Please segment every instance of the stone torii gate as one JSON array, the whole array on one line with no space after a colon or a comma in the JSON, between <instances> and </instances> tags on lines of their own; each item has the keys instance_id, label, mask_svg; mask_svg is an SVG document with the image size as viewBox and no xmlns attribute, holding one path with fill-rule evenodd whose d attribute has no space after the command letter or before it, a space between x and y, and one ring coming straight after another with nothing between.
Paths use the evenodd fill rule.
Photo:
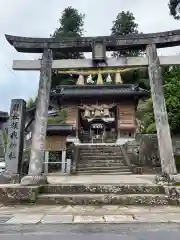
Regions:
<instances>
[{"instance_id":1,"label":"stone torii gate","mask_svg":"<svg viewBox=\"0 0 180 240\"><path fill-rule=\"evenodd\" d=\"M42 53L42 60L13 60L13 70L36 70L40 71L40 77L36 113L34 130L32 140L31 156L28 176L25 176L21 181L21 183L27 185L31 184L46 183L46 177L42 176L42 169L44 158L44 147L46 134L49 97L51 82L51 74L52 70L60 70L58 71L77 69L82 69L87 70L95 67L106 68L104 69L114 68L148 67L155 119L157 131L158 142L161 162L162 172L170 174L177 174L174 158L171 138L166 107L165 103L162 83L161 66L176 65L180 65L180 55L176 56L168 56L158 57L157 52L157 48L162 48L180 45L180 30L173 31L149 34L131 35L114 37L116 36L89 37L75 38L66 38L59 40L51 38L33 38L5 35L7 40L17 51L27 53ZM73 49L82 52L92 52L92 59L79 59L57 60L52 60L52 52L55 51L71 50ZM138 57L106 58L106 51L118 51L122 49L144 49L146 52L146 56Z\"/></svg>"}]
</instances>

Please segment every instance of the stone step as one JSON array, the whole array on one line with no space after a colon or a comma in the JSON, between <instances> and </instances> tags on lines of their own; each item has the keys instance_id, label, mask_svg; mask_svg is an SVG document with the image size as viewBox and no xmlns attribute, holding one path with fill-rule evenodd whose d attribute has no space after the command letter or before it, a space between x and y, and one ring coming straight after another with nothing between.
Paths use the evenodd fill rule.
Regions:
<instances>
[{"instance_id":1,"label":"stone step","mask_svg":"<svg viewBox=\"0 0 180 240\"><path fill-rule=\"evenodd\" d=\"M103 149L114 150L112 149L117 150L121 149L121 146L112 146L108 145L110 146L100 145L95 146L89 145L90 146L82 147L82 146L78 148L81 150L90 150L94 149L93 150L99 149Z\"/></svg>"},{"instance_id":2,"label":"stone step","mask_svg":"<svg viewBox=\"0 0 180 240\"><path fill-rule=\"evenodd\" d=\"M99 168L103 167L107 167L109 168L111 167L124 169L128 167L123 163L118 162L118 163L111 162L109 163L110 162L100 163L95 162L81 163L81 162L77 164L77 168L89 168L87 169L94 167Z\"/></svg>"},{"instance_id":3,"label":"stone step","mask_svg":"<svg viewBox=\"0 0 180 240\"><path fill-rule=\"evenodd\" d=\"M99 144L93 145L95 144L88 144L90 145L79 146L79 149L100 149L98 148L107 149L120 149L120 145L116 145L108 144L110 145L104 144L106 145Z\"/></svg>"},{"instance_id":4,"label":"stone step","mask_svg":"<svg viewBox=\"0 0 180 240\"><path fill-rule=\"evenodd\" d=\"M107 155L99 154L89 155L87 154L86 156L82 155L80 155L80 159L87 159L87 158L91 160L101 159L105 160L109 159L110 161L110 159L112 160L115 159L113 160L119 159L123 159L123 157L118 155L113 155L115 156L111 155Z\"/></svg>"},{"instance_id":5,"label":"stone step","mask_svg":"<svg viewBox=\"0 0 180 240\"><path fill-rule=\"evenodd\" d=\"M76 174L79 175L98 175L100 174L105 176L108 175L132 175L132 172L130 171L122 172L116 171L118 170L114 171L100 171L102 172L98 171L90 171L86 170L88 171L77 171Z\"/></svg>"},{"instance_id":6,"label":"stone step","mask_svg":"<svg viewBox=\"0 0 180 240\"><path fill-rule=\"evenodd\" d=\"M93 152L91 153L96 152L102 152L111 153L118 152L116 153L121 153L121 150L119 149L107 149L101 148L103 149L100 148L96 148L98 149L79 149L80 153L86 153L91 152L89 153Z\"/></svg>"},{"instance_id":7,"label":"stone step","mask_svg":"<svg viewBox=\"0 0 180 240\"><path fill-rule=\"evenodd\" d=\"M164 194L165 192L164 187L158 185L142 184L96 184L98 183L84 184L74 183L66 184L62 183L64 184L55 184L45 185L41 187L40 193L45 194L90 194L88 193L95 194L146 194L144 193L151 194Z\"/></svg>"},{"instance_id":8,"label":"stone step","mask_svg":"<svg viewBox=\"0 0 180 240\"><path fill-rule=\"evenodd\" d=\"M104 167L110 166L114 166L118 167L127 165L123 162L125 161L103 161L99 160L97 161L78 161L77 166L88 167L94 166L97 167L101 167L106 166Z\"/></svg>"},{"instance_id":9,"label":"stone step","mask_svg":"<svg viewBox=\"0 0 180 240\"><path fill-rule=\"evenodd\" d=\"M92 163L98 162L97 163L99 162L100 163L106 163L110 162L113 163L117 163L124 162L124 159L122 158L107 158L109 157L105 158L99 157L94 156L94 158L87 158L89 157L85 158L79 158L78 163L80 162L81 163L87 163L85 162L89 163L93 162Z\"/></svg>"},{"instance_id":10,"label":"stone step","mask_svg":"<svg viewBox=\"0 0 180 240\"><path fill-rule=\"evenodd\" d=\"M91 157L96 156L111 157L118 157L123 158L123 154L122 153L112 152L113 153L100 152L96 153L98 152L93 152L81 153L80 151L79 156L86 157L90 156Z\"/></svg>"},{"instance_id":11,"label":"stone step","mask_svg":"<svg viewBox=\"0 0 180 240\"><path fill-rule=\"evenodd\" d=\"M123 154L121 153L114 152L110 153L102 152L91 152L81 153L80 151L79 155L83 157L86 157L91 156L89 157L97 156L110 157L108 156L117 157L115 156L119 157L123 157Z\"/></svg>"},{"instance_id":12,"label":"stone step","mask_svg":"<svg viewBox=\"0 0 180 240\"><path fill-rule=\"evenodd\" d=\"M94 156L96 154L96 155L99 154L97 155L108 156L118 156L122 157L124 155L120 152L105 152L101 151L103 152L97 152L99 153L95 152L97 153L93 152L80 152L80 155L83 156Z\"/></svg>"},{"instance_id":13,"label":"stone step","mask_svg":"<svg viewBox=\"0 0 180 240\"><path fill-rule=\"evenodd\" d=\"M118 159L120 158L115 159L111 159L107 158L106 159L100 158L88 159L90 158L83 158L85 159L80 158L77 163L77 164L79 163L88 164L92 164L90 163L94 164L98 163L96 164L101 164L105 163L106 164L110 163L113 164L113 163L115 164L124 163L124 159Z\"/></svg>"},{"instance_id":14,"label":"stone step","mask_svg":"<svg viewBox=\"0 0 180 240\"><path fill-rule=\"evenodd\" d=\"M126 166L125 165L123 169L121 166L115 167L117 166L102 167L103 166L99 167L95 166L86 168L83 168L78 165L76 169L78 171L97 171L101 172L101 171L105 172L103 171L108 172L112 171L123 172L130 171L130 169Z\"/></svg>"},{"instance_id":15,"label":"stone step","mask_svg":"<svg viewBox=\"0 0 180 240\"><path fill-rule=\"evenodd\" d=\"M84 157L80 156L79 159L81 161L86 161L86 160L90 162L93 161L103 161L101 162L107 161L118 162L123 160L125 158L121 157L117 156L118 157L114 156L116 157L109 156L105 156L105 157L100 155L100 156L95 155L93 156L85 156L87 157L82 156Z\"/></svg>"},{"instance_id":16,"label":"stone step","mask_svg":"<svg viewBox=\"0 0 180 240\"><path fill-rule=\"evenodd\" d=\"M118 194L39 194L38 198L37 199L37 204L52 205L58 205L56 204L65 205L117 205L141 205L154 206L158 205L159 206L168 205L169 201L167 196L164 194L128 194L124 195Z\"/></svg>"}]
</instances>

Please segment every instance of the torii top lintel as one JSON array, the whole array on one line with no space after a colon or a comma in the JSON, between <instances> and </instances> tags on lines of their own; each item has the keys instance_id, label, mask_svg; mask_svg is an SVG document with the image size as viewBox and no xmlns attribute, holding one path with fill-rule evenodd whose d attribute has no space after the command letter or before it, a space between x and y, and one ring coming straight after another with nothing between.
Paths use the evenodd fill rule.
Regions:
<instances>
[{"instance_id":1,"label":"torii top lintel","mask_svg":"<svg viewBox=\"0 0 180 240\"><path fill-rule=\"evenodd\" d=\"M123 49L125 48L130 49L143 49L149 44L156 44L157 48L170 47L180 45L180 29L178 30L146 34L140 34L120 36L109 36L89 37L67 38L58 39L54 38L35 38L16 36L8 35L4 35L9 43L14 46L14 47L18 52L33 53L42 53L44 48L48 48L55 51L59 50L63 51L64 50L71 50L75 48L76 51L85 52L92 52L92 44L96 41L100 41L104 43L107 51L113 51Z\"/></svg>"}]
</instances>

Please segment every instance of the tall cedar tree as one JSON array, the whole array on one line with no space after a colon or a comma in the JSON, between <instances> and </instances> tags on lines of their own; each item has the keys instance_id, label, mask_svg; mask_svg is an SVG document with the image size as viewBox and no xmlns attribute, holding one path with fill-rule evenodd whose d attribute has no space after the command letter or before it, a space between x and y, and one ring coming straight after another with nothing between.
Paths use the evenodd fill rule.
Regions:
<instances>
[{"instance_id":1,"label":"tall cedar tree","mask_svg":"<svg viewBox=\"0 0 180 240\"><path fill-rule=\"evenodd\" d=\"M180 15L179 10L180 10L180 6L179 3L180 5L180 0L169 0L169 4L168 5L170 10L170 14L176 19L180 19Z\"/></svg>"},{"instance_id":2,"label":"tall cedar tree","mask_svg":"<svg viewBox=\"0 0 180 240\"><path fill-rule=\"evenodd\" d=\"M111 30L111 35L114 36L122 36L127 35L138 34L138 25L135 20L134 14L128 11L127 12L121 11L117 16L115 21L113 21L113 26ZM148 74L147 70L142 69L144 70L129 71L122 73L122 76L124 83L134 83L132 84L138 83L140 87L147 89L149 89L149 83ZM137 56L139 55L143 52L139 50L126 49L124 49L120 51L113 52L113 56L115 57L130 56Z\"/></svg>"},{"instance_id":3,"label":"tall cedar tree","mask_svg":"<svg viewBox=\"0 0 180 240\"><path fill-rule=\"evenodd\" d=\"M71 37L80 37L83 35L84 27L83 29L84 23L84 19L85 15L81 13L76 9L71 7L67 7L69 8L65 8L60 19L59 18L60 27L56 29L54 33L50 36L52 37L61 40L62 38ZM55 88L57 85L68 84L74 84L78 76L76 75L71 76L67 74L60 74L56 71L55 70L52 74L52 81L51 88ZM84 58L84 57L83 53L80 53L76 51L76 49L70 51L69 50L65 50L60 52L57 52L53 53L53 59L73 59Z\"/></svg>"},{"instance_id":4,"label":"tall cedar tree","mask_svg":"<svg viewBox=\"0 0 180 240\"><path fill-rule=\"evenodd\" d=\"M132 13L128 11L127 12L121 11L117 16L115 21L113 21L113 26L111 30L111 35L114 36L121 36L134 34L138 34L138 25L135 21L135 17L134 17L133 13ZM126 50L128 49L119 51L113 53L113 56L136 56L140 54L140 51L134 50Z\"/></svg>"}]
</instances>

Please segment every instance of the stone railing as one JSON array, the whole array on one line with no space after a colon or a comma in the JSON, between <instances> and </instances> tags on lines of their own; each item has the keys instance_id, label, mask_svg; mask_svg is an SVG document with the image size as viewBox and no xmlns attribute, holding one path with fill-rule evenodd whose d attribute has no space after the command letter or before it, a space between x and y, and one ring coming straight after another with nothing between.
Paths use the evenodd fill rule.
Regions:
<instances>
[{"instance_id":1,"label":"stone railing","mask_svg":"<svg viewBox=\"0 0 180 240\"><path fill-rule=\"evenodd\" d=\"M158 147L157 135L155 134L137 134L135 140L129 141L125 146L126 151L132 164L140 166L159 167L160 165L160 159ZM173 137L172 140L174 153L175 157L180 155L180 136L178 137Z\"/></svg>"}]
</instances>

